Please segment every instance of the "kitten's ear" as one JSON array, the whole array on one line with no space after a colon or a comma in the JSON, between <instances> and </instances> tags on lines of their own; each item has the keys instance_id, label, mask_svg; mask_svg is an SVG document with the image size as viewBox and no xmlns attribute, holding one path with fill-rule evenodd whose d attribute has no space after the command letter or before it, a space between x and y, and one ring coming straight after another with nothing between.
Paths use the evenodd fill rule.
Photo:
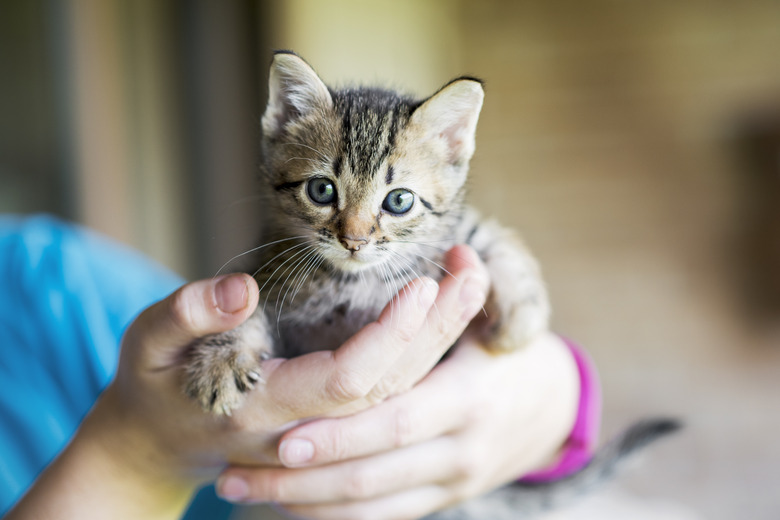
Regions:
<instances>
[{"instance_id":1,"label":"kitten's ear","mask_svg":"<svg viewBox=\"0 0 780 520\"><path fill-rule=\"evenodd\" d=\"M475 137L476 127L484 96L484 92L480 81L473 78L459 78L446 85L430 98L425 101L412 115L412 122L419 125L426 139L441 140L446 147L449 162L453 164L462 164L468 161L473 154L475 147Z\"/></svg>"},{"instance_id":2,"label":"kitten's ear","mask_svg":"<svg viewBox=\"0 0 780 520\"><path fill-rule=\"evenodd\" d=\"M262 125L265 136L272 137L278 136L288 123L315 110L332 106L332 100L328 89L312 68L301 58L293 53L285 52L277 52L274 57L271 66L269 78L269 97L267 107L262 119Z\"/></svg>"}]
</instances>

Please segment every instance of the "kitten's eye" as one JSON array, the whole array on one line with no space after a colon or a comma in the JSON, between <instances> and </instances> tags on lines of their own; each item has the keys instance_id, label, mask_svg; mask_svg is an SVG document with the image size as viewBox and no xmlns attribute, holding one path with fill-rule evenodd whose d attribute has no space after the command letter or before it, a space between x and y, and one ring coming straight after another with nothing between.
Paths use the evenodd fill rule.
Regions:
<instances>
[{"instance_id":1,"label":"kitten's eye","mask_svg":"<svg viewBox=\"0 0 780 520\"><path fill-rule=\"evenodd\" d=\"M332 182L326 178L318 177L308 181L307 190L308 195L312 201L318 204L324 205L332 203L336 197L336 191Z\"/></svg>"},{"instance_id":2,"label":"kitten's eye","mask_svg":"<svg viewBox=\"0 0 780 520\"><path fill-rule=\"evenodd\" d=\"M390 192L385 199L382 206L388 212L395 214L402 214L408 212L411 208L414 202L414 194L408 190L402 189L397 189Z\"/></svg>"}]
</instances>

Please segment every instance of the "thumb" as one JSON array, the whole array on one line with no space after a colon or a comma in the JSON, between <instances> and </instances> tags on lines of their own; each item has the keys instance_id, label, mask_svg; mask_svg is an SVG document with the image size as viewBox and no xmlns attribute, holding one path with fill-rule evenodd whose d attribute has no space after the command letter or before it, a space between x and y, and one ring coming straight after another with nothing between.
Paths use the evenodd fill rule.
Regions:
<instances>
[{"instance_id":1,"label":"thumb","mask_svg":"<svg viewBox=\"0 0 780 520\"><path fill-rule=\"evenodd\" d=\"M168 367L177 361L183 347L203 336L233 329L245 321L254 311L257 305L259 291L255 280L247 274L239 273L191 283L183 286L166 298L144 310L128 329L123 343L123 348L132 345L139 356L138 360L151 370Z\"/></svg>"}]
</instances>

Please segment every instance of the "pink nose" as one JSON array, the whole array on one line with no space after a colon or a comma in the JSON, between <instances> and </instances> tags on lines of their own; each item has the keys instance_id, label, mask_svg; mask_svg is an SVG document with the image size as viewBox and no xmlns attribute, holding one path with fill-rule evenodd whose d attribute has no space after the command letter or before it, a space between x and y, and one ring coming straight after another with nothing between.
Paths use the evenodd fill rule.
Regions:
<instances>
[{"instance_id":1,"label":"pink nose","mask_svg":"<svg viewBox=\"0 0 780 520\"><path fill-rule=\"evenodd\" d=\"M347 249L353 252L359 251L360 247L368 243L368 240L363 238L357 238L344 236L340 238L341 244Z\"/></svg>"}]
</instances>

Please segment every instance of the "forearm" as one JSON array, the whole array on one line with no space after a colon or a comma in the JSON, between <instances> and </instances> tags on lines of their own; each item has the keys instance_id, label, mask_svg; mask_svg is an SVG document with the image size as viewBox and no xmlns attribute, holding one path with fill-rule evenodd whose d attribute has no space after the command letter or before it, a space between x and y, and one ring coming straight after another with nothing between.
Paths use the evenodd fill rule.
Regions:
<instances>
[{"instance_id":1,"label":"forearm","mask_svg":"<svg viewBox=\"0 0 780 520\"><path fill-rule=\"evenodd\" d=\"M65 520L70 519L140 519L159 520L180 518L196 486L194 481L174 476L174 472L165 472L159 462L166 457L156 452L152 445L121 426L112 414L110 398L103 397L94 408L68 446L39 477L29 491L8 515L6 520L47 519Z\"/></svg>"}]
</instances>

